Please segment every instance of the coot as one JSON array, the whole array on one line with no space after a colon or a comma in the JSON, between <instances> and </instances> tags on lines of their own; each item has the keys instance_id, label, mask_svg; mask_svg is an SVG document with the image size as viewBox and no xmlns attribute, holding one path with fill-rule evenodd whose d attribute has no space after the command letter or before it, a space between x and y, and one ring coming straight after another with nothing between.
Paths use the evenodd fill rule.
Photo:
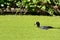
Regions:
<instances>
[{"instance_id":1,"label":"coot","mask_svg":"<svg viewBox=\"0 0 60 40\"><path fill-rule=\"evenodd\" d=\"M47 30L48 29L54 28L51 26L40 26L40 22L38 21L34 24L36 24L38 28L45 29Z\"/></svg>"}]
</instances>

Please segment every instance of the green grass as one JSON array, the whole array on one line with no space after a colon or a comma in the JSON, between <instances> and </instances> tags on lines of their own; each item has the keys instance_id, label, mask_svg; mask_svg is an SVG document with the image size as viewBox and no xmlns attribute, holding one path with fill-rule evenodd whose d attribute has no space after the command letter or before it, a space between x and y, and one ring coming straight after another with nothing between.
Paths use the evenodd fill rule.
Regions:
<instances>
[{"instance_id":1,"label":"green grass","mask_svg":"<svg viewBox=\"0 0 60 40\"><path fill-rule=\"evenodd\" d=\"M40 21L41 23L41 25L50 25L54 27L60 27L60 17L58 16L50 16L52 17L48 16L15 16L9 15L11 16L0 16L0 40L60 40L60 29L53 29L45 30L39 29L33 24L37 21Z\"/></svg>"}]
</instances>

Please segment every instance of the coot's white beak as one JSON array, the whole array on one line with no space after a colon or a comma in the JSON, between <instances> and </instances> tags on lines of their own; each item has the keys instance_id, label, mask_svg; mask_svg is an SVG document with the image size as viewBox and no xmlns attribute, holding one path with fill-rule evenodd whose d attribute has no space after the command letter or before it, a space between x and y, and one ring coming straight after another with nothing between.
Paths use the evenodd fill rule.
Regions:
<instances>
[{"instance_id":1,"label":"coot's white beak","mask_svg":"<svg viewBox=\"0 0 60 40\"><path fill-rule=\"evenodd\" d=\"M36 25L36 22L33 24Z\"/></svg>"}]
</instances>

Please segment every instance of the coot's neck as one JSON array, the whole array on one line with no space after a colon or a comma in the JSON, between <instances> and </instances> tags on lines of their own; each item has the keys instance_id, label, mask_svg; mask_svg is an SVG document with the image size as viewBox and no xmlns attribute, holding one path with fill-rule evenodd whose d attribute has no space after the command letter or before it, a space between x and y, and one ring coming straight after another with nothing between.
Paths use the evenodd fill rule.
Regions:
<instances>
[{"instance_id":1,"label":"coot's neck","mask_svg":"<svg viewBox=\"0 0 60 40\"><path fill-rule=\"evenodd\" d=\"M38 24L37 27L40 27L40 24Z\"/></svg>"}]
</instances>

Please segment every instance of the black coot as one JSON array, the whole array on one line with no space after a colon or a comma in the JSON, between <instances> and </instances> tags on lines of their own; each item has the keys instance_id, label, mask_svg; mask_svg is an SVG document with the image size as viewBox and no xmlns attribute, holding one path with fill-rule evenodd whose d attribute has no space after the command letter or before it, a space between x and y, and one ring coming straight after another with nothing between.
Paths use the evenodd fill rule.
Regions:
<instances>
[{"instance_id":1,"label":"black coot","mask_svg":"<svg viewBox=\"0 0 60 40\"><path fill-rule=\"evenodd\" d=\"M47 30L48 29L54 28L51 26L40 26L40 22L37 21L35 24L36 24L38 28L45 29Z\"/></svg>"}]
</instances>

